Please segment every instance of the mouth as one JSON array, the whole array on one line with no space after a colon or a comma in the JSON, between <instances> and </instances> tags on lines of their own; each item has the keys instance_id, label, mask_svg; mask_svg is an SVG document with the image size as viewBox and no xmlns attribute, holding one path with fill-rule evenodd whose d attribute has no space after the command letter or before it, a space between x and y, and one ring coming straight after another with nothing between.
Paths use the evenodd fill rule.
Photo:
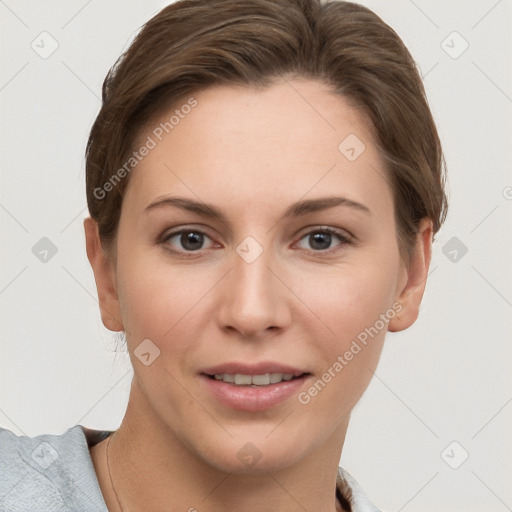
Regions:
<instances>
[{"instance_id":1,"label":"mouth","mask_svg":"<svg viewBox=\"0 0 512 512\"><path fill-rule=\"evenodd\" d=\"M275 407L298 394L312 375L310 372L277 363L263 363L258 364L228 363L209 368L203 369L200 374L202 385L211 398L225 407L236 410L253 412L266 410Z\"/></svg>"}]
</instances>

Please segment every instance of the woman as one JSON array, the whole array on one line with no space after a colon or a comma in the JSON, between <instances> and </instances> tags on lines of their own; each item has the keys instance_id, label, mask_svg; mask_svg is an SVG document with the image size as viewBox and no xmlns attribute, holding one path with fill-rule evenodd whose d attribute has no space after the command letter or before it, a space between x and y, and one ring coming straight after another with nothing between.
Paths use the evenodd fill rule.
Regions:
<instances>
[{"instance_id":1,"label":"woman","mask_svg":"<svg viewBox=\"0 0 512 512\"><path fill-rule=\"evenodd\" d=\"M414 61L396 33L369 9L347 2L308 0L183 0L167 7L145 25L137 38L108 74L103 86L103 105L92 128L86 154L87 197L90 215L84 222L88 257L94 273L103 323L108 330L124 333L134 372L127 411L115 433L74 426L61 436L18 437L2 428L3 510L183 510L194 511L257 510L378 511L348 472L338 466L352 409L365 391L378 364L386 332L406 330L417 318L429 268L432 240L446 216L442 149Z\"/></svg>"}]
</instances>

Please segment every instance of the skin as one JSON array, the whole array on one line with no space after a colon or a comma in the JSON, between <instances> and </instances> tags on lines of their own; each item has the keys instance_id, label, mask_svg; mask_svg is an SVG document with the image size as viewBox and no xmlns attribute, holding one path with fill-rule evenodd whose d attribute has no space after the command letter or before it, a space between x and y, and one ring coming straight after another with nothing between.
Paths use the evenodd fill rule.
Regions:
<instances>
[{"instance_id":1,"label":"skin","mask_svg":"<svg viewBox=\"0 0 512 512\"><path fill-rule=\"evenodd\" d=\"M379 359L386 332L407 329L417 318L431 257L432 222L423 218L411 261L405 264L399 253L391 189L369 125L360 112L317 80L296 79L278 82L263 90L233 86L216 86L194 94L199 104L133 169L123 202L117 238L117 260L109 260L101 248L96 224L89 218L84 221L88 257L94 272L104 326L113 331L125 331L134 373L126 415L112 440L109 457L115 488L124 509L217 511L310 510L329 512L339 509L334 496L337 469L352 409L368 386ZM358 334L396 304L402 309L306 406L295 396L264 412L235 411L218 403L204 388L198 373L201 368L230 361L279 361L312 373L301 391L308 389L349 347ZM165 195L182 196L214 205L226 215L227 224L173 206L143 213L148 204ZM292 218L281 218L286 208L297 200L339 195L365 205L370 212L344 205ZM110 511L120 510L106 470L105 440L90 450L104 499ZM203 245L189 259L179 235L163 241L163 236L183 226L206 234ZM352 163L337 148L348 134L356 134L367 149ZM248 264L235 250L248 235L256 239L264 251L256 260ZM160 350L160 356L146 367L133 353L144 339L150 339ZM339 230L351 240L342 242L334 234L320 251L311 236L328 226ZM236 454L250 441L262 455L254 466L245 465Z\"/></svg>"}]
</instances>

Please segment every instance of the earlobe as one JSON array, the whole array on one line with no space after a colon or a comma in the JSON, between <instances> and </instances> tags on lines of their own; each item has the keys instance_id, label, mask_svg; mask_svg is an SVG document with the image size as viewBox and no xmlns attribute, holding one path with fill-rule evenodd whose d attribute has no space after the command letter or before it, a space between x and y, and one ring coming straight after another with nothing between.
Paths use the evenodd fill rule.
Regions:
<instances>
[{"instance_id":1,"label":"earlobe","mask_svg":"<svg viewBox=\"0 0 512 512\"><path fill-rule=\"evenodd\" d=\"M407 280L405 285L402 289L397 291L397 296L396 300L401 304L401 310L389 323L388 330L392 332L401 331L411 326L417 319L421 302L425 288L431 259L433 227L431 219L425 218L420 221L416 242L407 271Z\"/></svg>"},{"instance_id":2,"label":"earlobe","mask_svg":"<svg viewBox=\"0 0 512 512\"><path fill-rule=\"evenodd\" d=\"M114 277L114 269L113 264L107 256L101 244L97 223L89 217L84 220L84 226L86 242L86 248L87 256L93 270L96 284L102 321L105 327L112 331L123 331L124 329L120 312L120 307Z\"/></svg>"}]
</instances>

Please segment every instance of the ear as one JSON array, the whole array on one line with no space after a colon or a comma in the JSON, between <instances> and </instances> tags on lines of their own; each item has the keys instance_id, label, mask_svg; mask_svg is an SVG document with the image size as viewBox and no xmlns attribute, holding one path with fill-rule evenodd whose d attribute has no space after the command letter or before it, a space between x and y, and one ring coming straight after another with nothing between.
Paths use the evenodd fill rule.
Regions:
<instances>
[{"instance_id":1,"label":"ear","mask_svg":"<svg viewBox=\"0 0 512 512\"><path fill-rule=\"evenodd\" d=\"M97 223L89 217L84 220L84 225L86 241L86 248L87 256L93 270L96 284L102 320L105 327L112 331L123 331L124 329L120 312L120 308L115 281L115 268L113 263L107 256L101 244Z\"/></svg>"},{"instance_id":2,"label":"ear","mask_svg":"<svg viewBox=\"0 0 512 512\"><path fill-rule=\"evenodd\" d=\"M388 330L392 332L401 331L411 326L417 319L421 302L424 292L430 264L432 251L432 241L433 231L432 220L425 218L420 221L418 232L416 238L416 243L408 266L405 270L406 276L406 283L398 293L396 300L401 304L402 308L393 319L391 319L388 326Z\"/></svg>"}]
</instances>

